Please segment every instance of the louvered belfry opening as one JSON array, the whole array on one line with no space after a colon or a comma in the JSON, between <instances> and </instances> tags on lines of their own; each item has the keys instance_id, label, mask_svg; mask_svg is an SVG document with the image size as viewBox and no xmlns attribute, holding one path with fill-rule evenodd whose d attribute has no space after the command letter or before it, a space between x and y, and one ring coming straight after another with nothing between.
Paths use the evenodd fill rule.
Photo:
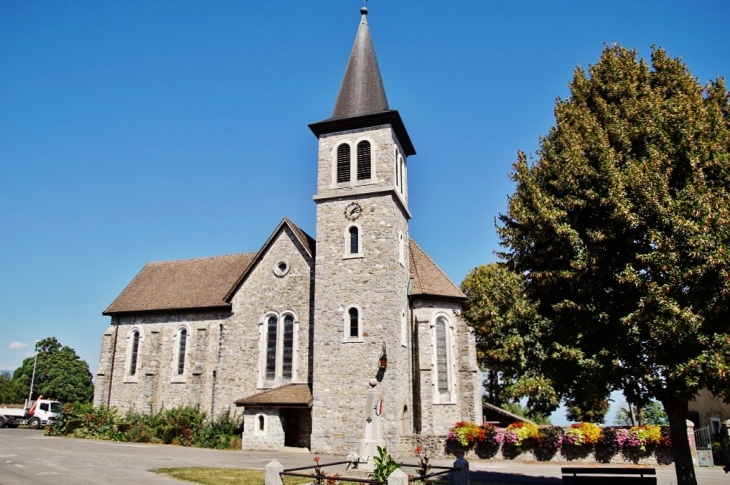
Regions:
<instances>
[{"instance_id":1,"label":"louvered belfry opening","mask_svg":"<svg viewBox=\"0 0 730 485\"><path fill-rule=\"evenodd\" d=\"M349 182L351 173L350 166L351 153L349 144L344 143L339 145L337 149L337 183L345 182Z\"/></svg>"},{"instance_id":2,"label":"louvered belfry opening","mask_svg":"<svg viewBox=\"0 0 730 485\"><path fill-rule=\"evenodd\" d=\"M369 141L360 141L357 146L357 180L366 180L371 178L371 146Z\"/></svg>"}]
</instances>

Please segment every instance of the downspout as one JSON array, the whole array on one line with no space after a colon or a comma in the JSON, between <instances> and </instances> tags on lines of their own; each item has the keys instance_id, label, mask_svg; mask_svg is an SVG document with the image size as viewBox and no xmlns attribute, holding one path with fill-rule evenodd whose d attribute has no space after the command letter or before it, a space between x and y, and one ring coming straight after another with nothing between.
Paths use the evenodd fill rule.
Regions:
<instances>
[{"instance_id":1,"label":"downspout","mask_svg":"<svg viewBox=\"0 0 730 485\"><path fill-rule=\"evenodd\" d=\"M117 347L117 341L119 326L119 320L117 316L117 319L114 338L111 366L110 372L108 393L107 402L107 407L110 407L111 395L112 385L114 373L114 369L115 359Z\"/></svg>"}]
</instances>

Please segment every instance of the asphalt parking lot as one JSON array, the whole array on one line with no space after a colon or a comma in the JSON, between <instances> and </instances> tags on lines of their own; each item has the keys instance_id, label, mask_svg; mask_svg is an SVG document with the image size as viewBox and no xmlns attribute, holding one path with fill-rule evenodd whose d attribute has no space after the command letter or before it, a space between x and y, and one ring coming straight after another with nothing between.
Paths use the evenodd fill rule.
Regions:
<instances>
[{"instance_id":1,"label":"asphalt parking lot","mask_svg":"<svg viewBox=\"0 0 730 485\"><path fill-rule=\"evenodd\" d=\"M313 454L293 452L262 452L224 451L149 444L140 444L52 437L44 436L40 430L0 428L0 485L33 484L69 485L102 484L163 484L184 483L148 471L165 467L219 467L263 469L273 459L279 460L285 468L313 465ZM560 484L560 464L475 461L470 464L473 479L508 483L531 483ZM696 468L699 485L728 485L730 478L718 467L713 468ZM663 485L676 485L673 467L658 467L658 482ZM343 456L322 456L321 463L341 461ZM451 465L451 460L434 460L434 465Z\"/></svg>"}]
</instances>

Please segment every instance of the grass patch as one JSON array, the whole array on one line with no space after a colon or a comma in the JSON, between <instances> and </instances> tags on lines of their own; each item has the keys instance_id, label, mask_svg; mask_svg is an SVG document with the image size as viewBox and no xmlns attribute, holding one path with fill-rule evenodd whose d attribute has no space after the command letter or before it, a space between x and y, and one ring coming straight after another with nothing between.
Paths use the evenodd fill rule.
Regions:
<instances>
[{"instance_id":1,"label":"grass patch","mask_svg":"<svg viewBox=\"0 0 730 485\"><path fill-rule=\"evenodd\" d=\"M180 480L208 485L226 484L227 485L265 485L265 470L224 468L185 467L187 468L163 468L152 470L152 472L168 476ZM298 485L315 483L315 479L309 479L302 477L294 477L284 476L284 485ZM516 483L495 482L471 481L471 485L520 485ZM354 482L347 482L343 481L338 483L344 485L354 485ZM432 482L445 484L451 482Z\"/></svg>"},{"instance_id":2,"label":"grass patch","mask_svg":"<svg viewBox=\"0 0 730 485\"><path fill-rule=\"evenodd\" d=\"M152 472L168 476L180 480L208 485L224 484L229 485L265 485L265 471L248 469L220 468L188 467L184 468L163 468L152 470ZM300 477L284 477L284 485L295 485L308 483L312 483L314 479L308 479Z\"/></svg>"}]
</instances>

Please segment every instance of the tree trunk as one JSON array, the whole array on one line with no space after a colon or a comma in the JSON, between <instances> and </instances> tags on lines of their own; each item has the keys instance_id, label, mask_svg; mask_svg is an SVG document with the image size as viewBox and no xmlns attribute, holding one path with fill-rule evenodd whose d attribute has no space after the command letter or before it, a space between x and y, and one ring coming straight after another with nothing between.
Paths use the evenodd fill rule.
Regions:
<instances>
[{"instance_id":1,"label":"tree trunk","mask_svg":"<svg viewBox=\"0 0 730 485\"><path fill-rule=\"evenodd\" d=\"M673 456L675 463L675 469L678 485L697 485L690 445L688 441L686 419L688 405L687 401L670 397L666 397L662 402L669 421Z\"/></svg>"},{"instance_id":2,"label":"tree trunk","mask_svg":"<svg viewBox=\"0 0 730 485\"><path fill-rule=\"evenodd\" d=\"M633 404L629 403L628 403L630 418L632 427L633 426L637 426L635 412Z\"/></svg>"}]
</instances>

